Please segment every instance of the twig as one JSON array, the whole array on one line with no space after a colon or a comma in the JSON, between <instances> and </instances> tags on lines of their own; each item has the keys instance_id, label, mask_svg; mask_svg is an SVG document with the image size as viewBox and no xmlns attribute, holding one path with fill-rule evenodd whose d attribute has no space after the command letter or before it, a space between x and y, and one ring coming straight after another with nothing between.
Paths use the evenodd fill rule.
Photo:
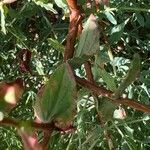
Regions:
<instances>
[{"instance_id":1,"label":"twig","mask_svg":"<svg viewBox=\"0 0 150 150\"><path fill-rule=\"evenodd\" d=\"M76 78L76 82L86 88L87 88L92 91L98 94L99 95L106 97L110 99L111 99L112 102L119 104L125 105L131 107L131 108L139 110L143 112L147 112L150 113L150 105L140 104L142 103L136 102L136 101L132 99L124 98L120 97L120 98L116 100L112 98L113 96L113 92L104 88L105 87L101 87L88 81L77 76L74 78Z\"/></svg>"},{"instance_id":2,"label":"twig","mask_svg":"<svg viewBox=\"0 0 150 150\"><path fill-rule=\"evenodd\" d=\"M89 82L94 83L93 75L91 69L91 65L89 61L88 61L84 63L84 67L85 67L86 74L88 81L91 81Z\"/></svg>"},{"instance_id":3,"label":"twig","mask_svg":"<svg viewBox=\"0 0 150 150\"><path fill-rule=\"evenodd\" d=\"M53 130L59 130L60 132L60 129L56 128L58 127L55 127L54 123L43 123L31 122L30 124L32 128L33 126L33 128L38 130L49 131L49 132ZM0 120L0 125L3 125L8 126L6 125L10 126L17 127L19 128L21 124L21 120L17 120L8 118L4 118L1 122Z\"/></svg>"}]
</instances>

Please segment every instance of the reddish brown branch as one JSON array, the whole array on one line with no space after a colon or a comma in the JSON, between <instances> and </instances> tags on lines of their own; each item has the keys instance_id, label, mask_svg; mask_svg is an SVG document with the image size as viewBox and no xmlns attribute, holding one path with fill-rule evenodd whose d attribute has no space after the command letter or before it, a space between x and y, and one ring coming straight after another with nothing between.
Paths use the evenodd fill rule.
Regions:
<instances>
[{"instance_id":1,"label":"reddish brown branch","mask_svg":"<svg viewBox=\"0 0 150 150\"><path fill-rule=\"evenodd\" d=\"M143 112L149 112L150 114L150 106L148 105L142 104L132 99L124 98L120 97L122 98L116 100L112 98L113 96L113 92L110 91L105 89L106 88L101 87L86 80L76 76L76 82L86 88L87 88L95 93L97 93L99 95L106 97L110 99L115 103L125 105L135 109L139 110Z\"/></svg>"},{"instance_id":2,"label":"reddish brown branch","mask_svg":"<svg viewBox=\"0 0 150 150\"><path fill-rule=\"evenodd\" d=\"M88 81L91 81L89 82L94 83L93 74L92 75L91 65L89 61L88 61L84 63L84 67L85 67L86 74Z\"/></svg>"},{"instance_id":3,"label":"reddish brown branch","mask_svg":"<svg viewBox=\"0 0 150 150\"><path fill-rule=\"evenodd\" d=\"M91 63L88 61L85 63L84 63L86 74L88 81L94 84L94 80L91 67ZM111 137L107 130L108 129L104 129L104 135L107 140L108 144L110 150L112 149L113 146L114 148ZM98 109L95 110L97 110L97 114L99 122L101 126L101 127L105 128L105 121L103 120L103 116L102 115ZM96 106L98 99L98 94L94 92L92 94L94 98L95 102L95 107L98 107Z\"/></svg>"},{"instance_id":4,"label":"reddish brown branch","mask_svg":"<svg viewBox=\"0 0 150 150\"><path fill-rule=\"evenodd\" d=\"M66 0L69 7L69 9L71 9L76 10L74 9L78 10L77 1L78 0Z\"/></svg>"},{"instance_id":5,"label":"reddish brown branch","mask_svg":"<svg viewBox=\"0 0 150 150\"><path fill-rule=\"evenodd\" d=\"M77 35L78 35L78 30L81 30L81 26L80 24L82 20L82 15L80 9L80 8L77 4L77 0L67 0L67 3L69 7L70 11L70 20L69 29L66 41L65 51L64 54L64 61L66 61L71 58L73 57L74 51L74 47Z\"/></svg>"},{"instance_id":6,"label":"reddish brown branch","mask_svg":"<svg viewBox=\"0 0 150 150\"><path fill-rule=\"evenodd\" d=\"M43 123L31 122L31 127L33 127L33 128L38 130L49 131L49 132L53 130L61 130L56 127L55 126L53 123ZM0 125L4 125L7 126L5 125L16 127L18 127L19 129L21 121L20 120L16 120L8 118L4 118L1 122L0 120Z\"/></svg>"}]
</instances>

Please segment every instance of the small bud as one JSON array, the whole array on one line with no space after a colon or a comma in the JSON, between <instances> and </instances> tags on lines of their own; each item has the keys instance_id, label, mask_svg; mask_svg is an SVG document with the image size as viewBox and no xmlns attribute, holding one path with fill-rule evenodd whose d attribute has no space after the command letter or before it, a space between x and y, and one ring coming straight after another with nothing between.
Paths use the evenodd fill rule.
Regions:
<instances>
[{"instance_id":1,"label":"small bud","mask_svg":"<svg viewBox=\"0 0 150 150\"><path fill-rule=\"evenodd\" d=\"M121 107L120 106L118 110L117 108L114 112L114 113L113 117L117 119L122 119L122 120L126 118L127 115L126 114L125 110Z\"/></svg>"},{"instance_id":2,"label":"small bud","mask_svg":"<svg viewBox=\"0 0 150 150\"><path fill-rule=\"evenodd\" d=\"M14 81L9 83L3 82L0 83L0 101L3 105L4 103L2 110L7 111L5 112L9 112L12 108L16 106L17 103L22 95L23 91L23 83L22 79L17 79Z\"/></svg>"}]
</instances>

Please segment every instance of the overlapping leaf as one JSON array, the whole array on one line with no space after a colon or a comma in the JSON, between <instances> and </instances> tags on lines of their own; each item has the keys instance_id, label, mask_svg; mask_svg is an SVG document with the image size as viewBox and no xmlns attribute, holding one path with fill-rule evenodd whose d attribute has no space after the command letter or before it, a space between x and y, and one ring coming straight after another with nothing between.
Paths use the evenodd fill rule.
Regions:
<instances>
[{"instance_id":1,"label":"overlapping leaf","mask_svg":"<svg viewBox=\"0 0 150 150\"><path fill-rule=\"evenodd\" d=\"M116 25L117 23L116 19L114 17L111 12L106 11L105 13L104 11L104 13L107 18L112 24Z\"/></svg>"},{"instance_id":2,"label":"overlapping leaf","mask_svg":"<svg viewBox=\"0 0 150 150\"><path fill-rule=\"evenodd\" d=\"M139 54L136 53L134 56L134 57L129 70L125 78L117 89L114 94L114 98L116 98L116 99L120 97L124 90L134 81L135 81L140 72L140 65L141 61L140 63L140 58Z\"/></svg>"},{"instance_id":3,"label":"overlapping leaf","mask_svg":"<svg viewBox=\"0 0 150 150\"><path fill-rule=\"evenodd\" d=\"M63 64L57 69L43 88L41 92L38 94L37 99L35 105L35 112L37 116L41 121L45 122L49 122L55 119L59 118L68 119L72 116L73 102L76 92L76 86L72 71L71 70L69 64Z\"/></svg>"},{"instance_id":4,"label":"overlapping leaf","mask_svg":"<svg viewBox=\"0 0 150 150\"><path fill-rule=\"evenodd\" d=\"M58 12L53 8L53 4L49 3L44 3L41 1L34 1L36 4L46 9L47 10L48 10L54 13L55 14Z\"/></svg>"},{"instance_id":5,"label":"overlapping leaf","mask_svg":"<svg viewBox=\"0 0 150 150\"><path fill-rule=\"evenodd\" d=\"M130 18L127 19L122 23L112 28L110 35L111 34L109 41L110 39L110 43L118 42L123 34L125 25L127 24Z\"/></svg>"},{"instance_id":6,"label":"overlapping leaf","mask_svg":"<svg viewBox=\"0 0 150 150\"><path fill-rule=\"evenodd\" d=\"M75 56L78 57L80 57L84 55L91 56L96 53L99 49L99 34L98 23L96 17L92 14L91 14L84 26L84 28L81 35L79 39L79 42Z\"/></svg>"},{"instance_id":7,"label":"overlapping leaf","mask_svg":"<svg viewBox=\"0 0 150 150\"><path fill-rule=\"evenodd\" d=\"M54 0L57 6L63 9L65 13L66 12L68 11L68 7L66 1L67 0Z\"/></svg>"}]
</instances>

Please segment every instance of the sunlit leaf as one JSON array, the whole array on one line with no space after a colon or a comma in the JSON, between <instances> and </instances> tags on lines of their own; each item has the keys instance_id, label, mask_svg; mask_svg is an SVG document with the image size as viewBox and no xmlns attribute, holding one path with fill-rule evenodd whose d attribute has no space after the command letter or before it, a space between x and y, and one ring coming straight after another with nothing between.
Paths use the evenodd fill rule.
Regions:
<instances>
[{"instance_id":1,"label":"sunlit leaf","mask_svg":"<svg viewBox=\"0 0 150 150\"><path fill-rule=\"evenodd\" d=\"M79 39L79 43L77 48L75 56L78 57L80 57L84 55L91 56L95 54L99 49L99 34L98 23L96 17L92 13L86 22L84 26L84 28L81 34Z\"/></svg>"},{"instance_id":2,"label":"sunlit leaf","mask_svg":"<svg viewBox=\"0 0 150 150\"><path fill-rule=\"evenodd\" d=\"M36 65L35 63L36 67L36 69L39 75L44 75L44 68L41 62L42 61L40 61L36 59L35 61Z\"/></svg>"},{"instance_id":3,"label":"sunlit leaf","mask_svg":"<svg viewBox=\"0 0 150 150\"><path fill-rule=\"evenodd\" d=\"M18 0L3 0L2 2L6 4L9 4L14 2Z\"/></svg>"},{"instance_id":4,"label":"sunlit leaf","mask_svg":"<svg viewBox=\"0 0 150 150\"><path fill-rule=\"evenodd\" d=\"M49 3L43 3L42 1L38 1L34 0L35 3L40 6L46 9L47 10L51 11L55 14L57 14L57 11L53 8L53 4Z\"/></svg>"},{"instance_id":5,"label":"sunlit leaf","mask_svg":"<svg viewBox=\"0 0 150 150\"><path fill-rule=\"evenodd\" d=\"M116 19L114 17L111 13L111 12L106 11L105 13L104 11L104 13L109 21L113 24L116 25L117 23Z\"/></svg>"},{"instance_id":6,"label":"sunlit leaf","mask_svg":"<svg viewBox=\"0 0 150 150\"><path fill-rule=\"evenodd\" d=\"M109 39L111 43L118 42L121 38L121 37L123 34L125 25L128 23L129 19L129 18L122 23L116 26L111 29L111 33L109 34L111 34L110 39Z\"/></svg>"},{"instance_id":7,"label":"sunlit leaf","mask_svg":"<svg viewBox=\"0 0 150 150\"><path fill-rule=\"evenodd\" d=\"M68 11L68 7L66 1L67 0L54 0L57 6L61 8L66 12Z\"/></svg>"},{"instance_id":8,"label":"sunlit leaf","mask_svg":"<svg viewBox=\"0 0 150 150\"><path fill-rule=\"evenodd\" d=\"M3 5L0 4L0 8L1 16L1 30L5 35L6 33L5 20L4 8Z\"/></svg>"},{"instance_id":9,"label":"sunlit leaf","mask_svg":"<svg viewBox=\"0 0 150 150\"><path fill-rule=\"evenodd\" d=\"M127 134L130 138L134 138L133 137L134 130L128 126L125 126L125 130Z\"/></svg>"}]
</instances>

